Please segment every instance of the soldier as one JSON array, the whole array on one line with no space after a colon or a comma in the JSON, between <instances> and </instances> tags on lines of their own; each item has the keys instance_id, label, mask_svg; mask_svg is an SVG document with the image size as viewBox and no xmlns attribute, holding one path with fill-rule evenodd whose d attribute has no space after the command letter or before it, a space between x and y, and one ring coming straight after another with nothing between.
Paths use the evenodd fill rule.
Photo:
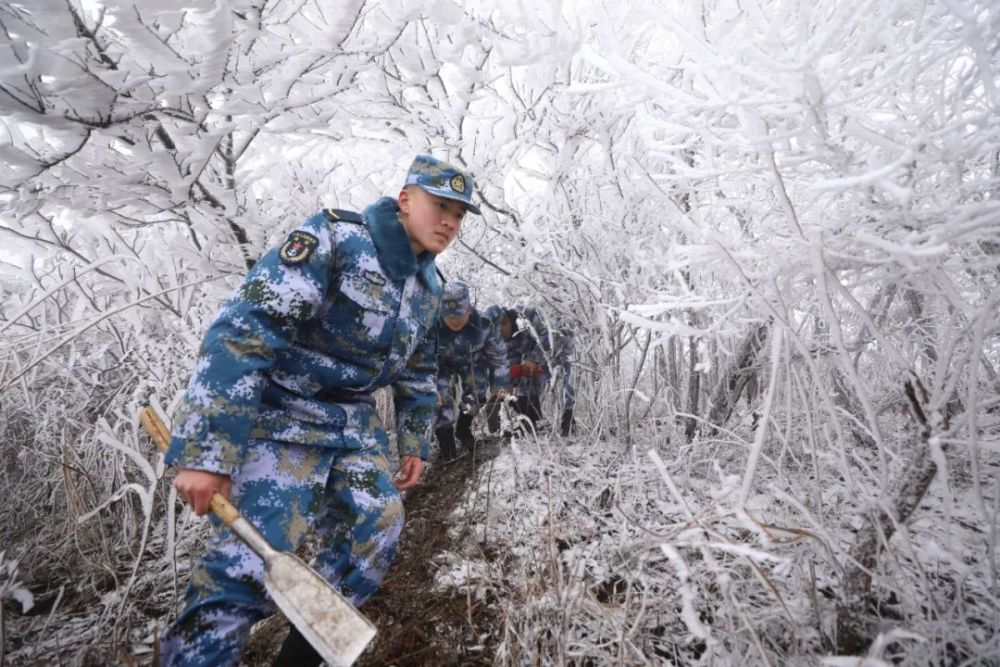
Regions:
<instances>
[{"instance_id":1,"label":"soldier","mask_svg":"<svg viewBox=\"0 0 1000 667\"><path fill-rule=\"evenodd\" d=\"M542 418L541 397L555 370L559 378L562 408L560 419L560 435L566 438L575 428L575 393L572 383L572 358L575 348L572 329L565 327L550 330L538 312L533 307L520 307L516 309L504 309L499 306L492 306L487 312L497 324L508 347L508 362L511 370L512 386L517 396L516 411L525 416L535 428Z\"/></svg>"},{"instance_id":2,"label":"soldier","mask_svg":"<svg viewBox=\"0 0 1000 667\"><path fill-rule=\"evenodd\" d=\"M488 320L493 328L499 332L500 321L505 309L499 305L492 305L483 312L483 316Z\"/></svg>"},{"instance_id":3,"label":"soldier","mask_svg":"<svg viewBox=\"0 0 1000 667\"><path fill-rule=\"evenodd\" d=\"M511 378L512 391L516 392L516 410L527 419L533 428L538 427L538 422L542 419L541 398L549 376L546 350L550 348L547 331L537 311L531 307L519 307L515 309L505 309L500 317L500 334L507 344Z\"/></svg>"},{"instance_id":4,"label":"soldier","mask_svg":"<svg viewBox=\"0 0 1000 667\"><path fill-rule=\"evenodd\" d=\"M206 333L185 398L177 413L167 461L181 468L173 484L199 516L207 512L214 491L230 498L276 549L293 551L313 526L322 544L314 566L356 606L376 592L392 559L404 516L399 491L417 485L422 473L435 405L436 356L434 328L442 294L434 259L456 237L466 212L480 213L472 202L473 178L457 168L427 155L415 158L398 198L384 197L358 213L330 209L312 216L257 262ZM263 591L263 562L227 530L218 530L192 575L185 608L162 637L164 665L235 665L252 624L276 609ZM387 385L393 387L401 468L393 481L389 461L389 437L376 412L372 392ZM293 628L276 664L319 664L320 658Z\"/></svg>"},{"instance_id":5,"label":"soldier","mask_svg":"<svg viewBox=\"0 0 1000 667\"><path fill-rule=\"evenodd\" d=\"M468 285L461 282L452 282L445 288L442 304L442 317L438 327L438 386L439 406L435 427L435 434L441 448L442 459L449 463L457 458L456 438L466 451L472 451L475 443L471 428L474 417L483 406L489 406L487 419L493 422L493 413L499 406L499 402L509 385L509 372L505 345L491 321L478 312L471 304ZM450 390L455 381L461 382L461 396L457 410Z\"/></svg>"},{"instance_id":6,"label":"soldier","mask_svg":"<svg viewBox=\"0 0 1000 667\"><path fill-rule=\"evenodd\" d=\"M499 305L492 305L483 312L483 316L488 322L494 336L498 337L504 346L506 356L504 365L508 370L508 389L492 398L484 408L487 418L487 424L488 432L492 435L501 435L502 405L510 400L509 392L510 387L509 380L510 367L512 363L510 355L511 351L501 333L501 327L504 317L504 308ZM488 372L493 373L494 369L490 368ZM509 432L504 431L503 435L509 435ZM488 371L484 368L484 372Z\"/></svg>"}]
</instances>

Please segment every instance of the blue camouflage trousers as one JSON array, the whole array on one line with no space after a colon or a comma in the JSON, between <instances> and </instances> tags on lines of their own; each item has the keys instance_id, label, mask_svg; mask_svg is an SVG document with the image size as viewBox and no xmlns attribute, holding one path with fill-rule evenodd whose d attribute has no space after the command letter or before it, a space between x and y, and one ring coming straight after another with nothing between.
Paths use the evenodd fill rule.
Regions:
<instances>
[{"instance_id":1,"label":"blue camouflage trousers","mask_svg":"<svg viewBox=\"0 0 1000 667\"><path fill-rule=\"evenodd\" d=\"M443 402L438 406L433 427L437 429L455 424L460 413L477 414L484 405L488 403L490 385L484 374L482 377L478 375L466 381L462 381L460 398L456 398L459 389L458 380L453 377L443 398ZM439 384L439 391L443 391L443 385Z\"/></svg>"},{"instance_id":2,"label":"blue camouflage trousers","mask_svg":"<svg viewBox=\"0 0 1000 667\"><path fill-rule=\"evenodd\" d=\"M547 367L543 367L543 373L539 375L521 377L512 382L512 389L516 396L541 396L544 392L550 378L550 374Z\"/></svg>"},{"instance_id":3,"label":"blue camouflage trousers","mask_svg":"<svg viewBox=\"0 0 1000 667\"><path fill-rule=\"evenodd\" d=\"M312 526L316 530L322 547L312 566L357 606L377 591L392 560L403 523L402 501L392 482L386 452L380 447L348 450L251 439L246 460L233 479L232 502L278 551L294 551ZM277 609L263 588L264 562L213 517L217 527L207 552L192 573L187 595L187 606L165 632L161 644L162 664L182 666L235 665L239 662L240 651L253 624Z\"/></svg>"},{"instance_id":4,"label":"blue camouflage trousers","mask_svg":"<svg viewBox=\"0 0 1000 667\"><path fill-rule=\"evenodd\" d=\"M450 395L446 397L443 403L437 410L434 426L436 429L455 424L459 413L477 414L483 405L487 403L487 397L484 391L482 394L464 394L458 402Z\"/></svg>"},{"instance_id":5,"label":"blue camouflage trousers","mask_svg":"<svg viewBox=\"0 0 1000 667\"><path fill-rule=\"evenodd\" d=\"M559 367L561 375L563 410L573 410L575 407L575 390L572 383L572 364L568 361L562 363Z\"/></svg>"}]
</instances>

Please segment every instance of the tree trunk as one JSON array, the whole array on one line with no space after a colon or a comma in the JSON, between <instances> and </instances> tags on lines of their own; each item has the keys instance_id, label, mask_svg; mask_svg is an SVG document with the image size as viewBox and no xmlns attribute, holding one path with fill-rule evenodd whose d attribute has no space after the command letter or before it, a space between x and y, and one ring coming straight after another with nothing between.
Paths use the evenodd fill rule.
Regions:
<instances>
[{"instance_id":1,"label":"tree trunk","mask_svg":"<svg viewBox=\"0 0 1000 667\"><path fill-rule=\"evenodd\" d=\"M831 357L831 394L835 406L849 416L848 425L853 445L867 449L876 447L876 442L869 432L864 429L865 413L857 394L845 376L845 372L837 366L836 359L831 355L829 326L818 318L815 323L815 335L817 343L817 355L822 358ZM882 322L895 296L895 286L877 293L868 309L872 314L881 310L881 315L872 315L877 324ZM866 327L859 336L853 347L859 350L874 336ZM857 369L860 350L853 360L853 371ZM850 360L843 360L844 364L852 363Z\"/></svg>"},{"instance_id":2,"label":"tree trunk","mask_svg":"<svg viewBox=\"0 0 1000 667\"><path fill-rule=\"evenodd\" d=\"M864 422L864 412L859 402L856 394L845 379L843 374L835 365L831 370L832 390L831 394L835 405L852 417L848 424L854 445L865 448L874 448L876 444L873 438L862 426Z\"/></svg>"},{"instance_id":3,"label":"tree trunk","mask_svg":"<svg viewBox=\"0 0 1000 667\"><path fill-rule=\"evenodd\" d=\"M727 372L720 377L709 403L708 422L709 433L715 433L717 427L724 426L732 414L743 390L751 378L755 375L759 353L767 336L769 322L760 322L753 326L739 346L737 353Z\"/></svg>"},{"instance_id":4,"label":"tree trunk","mask_svg":"<svg viewBox=\"0 0 1000 667\"><path fill-rule=\"evenodd\" d=\"M646 332L646 339L642 345L641 354L634 372L633 380L626 396L624 408L624 414L626 430L626 445L631 444L632 429L631 408L632 399L637 389L640 378L647 359L649 348L652 342L652 333ZM639 333L637 329L633 334L633 338L638 340Z\"/></svg>"},{"instance_id":5,"label":"tree trunk","mask_svg":"<svg viewBox=\"0 0 1000 667\"><path fill-rule=\"evenodd\" d=\"M687 442L691 442L697 429L697 421L694 416L698 414L699 405L700 383L700 373L696 368L698 362L697 347L698 342L696 337L689 337L689 359L687 397L687 413L692 416L685 418L685 436Z\"/></svg>"},{"instance_id":6,"label":"tree trunk","mask_svg":"<svg viewBox=\"0 0 1000 667\"><path fill-rule=\"evenodd\" d=\"M225 188L232 193L235 201L236 185L235 179L236 157L233 150L234 144L233 132L229 132L223 140L221 147L221 151L224 163L225 175ZM226 221L231 231L243 258L244 264L248 270L252 269L256 261L252 254L252 245L245 228L236 222L233 217L227 216ZM228 116L226 120L232 120Z\"/></svg>"},{"instance_id":7,"label":"tree trunk","mask_svg":"<svg viewBox=\"0 0 1000 667\"><path fill-rule=\"evenodd\" d=\"M847 655L858 655L867 647L869 640L865 619L870 601L871 576L883 545L888 544L897 526L906 522L921 502L936 472L936 465L933 460L929 443L930 429L922 408L923 401L918 400L913 384L906 382L906 393L917 421L921 424L917 450L904 472L891 506L875 510L867 515L851 549L843 578L842 597L837 606L836 628L838 652Z\"/></svg>"},{"instance_id":8,"label":"tree trunk","mask_svg":"<svg viewBox=\"0 0 1000 667\"><path fill-rule=\"evenodd\" d=\"M679 398L681 394L679 383L677 337L671 336L668 341L667 354L667 363L668 367L667 371L668 383L672 391L672 407L677 410L680 406Z\"/></svg>"}]
</instances>

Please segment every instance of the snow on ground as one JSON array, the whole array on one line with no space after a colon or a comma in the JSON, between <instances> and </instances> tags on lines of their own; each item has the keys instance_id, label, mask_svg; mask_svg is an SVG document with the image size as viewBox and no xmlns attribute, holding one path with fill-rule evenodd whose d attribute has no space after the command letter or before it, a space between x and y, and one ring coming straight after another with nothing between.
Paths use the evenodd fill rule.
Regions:
<instances>
[{"instance_id":1,"label":"snow on ground","mask_svg":"<svg viewBox=\"0 0 1000 667\"><path fill-rule=\"evenodd\" d=\"M748 664L839 664L831 649L840 572L856 528L851 520L830 526L823 514L854 516L871 503L852 494L847 481L826 473L818 488L824 507L817 509L808 497L815 482L812 468L787 462L759 480L745 508L734 505L742 459L705 443L678 445L678 434L661 434L629 447L616 440L564 439L549 435L514 439L485 470L448 521L455 527L473 525L477 549L458 539L470 531L455 529L455 548L439 556L447 564L434 584L498 602L506 617L507 635L497 657L514 661L593 659L600 665L624 655L626 664ZM956 610L928 610L928 601L947 599L968 607L960 614L970 622L971 644L994 641L985 626L993 620L990 567L984 556L989 527L976 525L979 514L971 487L959 491L937 481L912 522L895 535L875 579L880 633L870 652L870 664L922 664L937 651L926 644L946 643L945 629ZM666 479L652 459L663 459ZM942 523L939 513L950 512L951 521Z\"/></svg>"}]
</instances>

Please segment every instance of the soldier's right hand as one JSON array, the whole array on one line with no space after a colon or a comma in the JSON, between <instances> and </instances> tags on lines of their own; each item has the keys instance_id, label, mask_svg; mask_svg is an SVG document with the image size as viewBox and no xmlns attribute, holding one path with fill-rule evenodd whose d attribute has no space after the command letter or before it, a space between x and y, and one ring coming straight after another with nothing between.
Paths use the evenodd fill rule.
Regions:
<instances>
[{"instance_id":1,"label":"soldier's right hand","mask_svg":"<svg viewBox=\"0 0 1000 667\"><path fill-rule=\"evenodd\" d=\"M530 360L525 360L522 364L522 376L528 376L533 377L541 374L542 368L540 364Z\"/></svg>"},{"instance_id":2,"label":"soldier's right hand","mask_svg":"<svg viewBox=\"0 0 1000 667\"><path fill-rule=\"evenodd\" d=\"M180 495L189 503L196 514L200 516L206 514L210 509L211 498L216 491L228 499L232 484L231 478L227 475L200 470L183 468L176 475L173 485Z\"/></svg>"}]
</instances>

